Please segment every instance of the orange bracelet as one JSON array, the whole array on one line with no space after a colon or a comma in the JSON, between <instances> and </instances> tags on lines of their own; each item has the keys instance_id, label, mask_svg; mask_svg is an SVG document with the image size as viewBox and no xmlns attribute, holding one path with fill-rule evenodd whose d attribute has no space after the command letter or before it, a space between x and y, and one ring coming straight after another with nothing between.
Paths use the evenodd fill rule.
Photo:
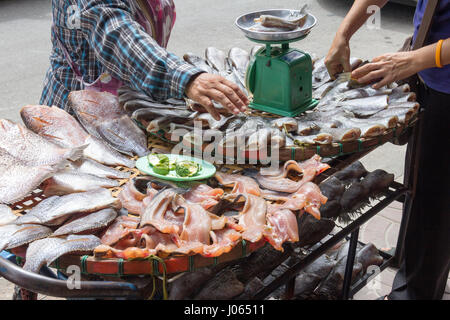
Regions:
<instances>
[{"instance_id":1,"label":"orange bracelet","mask_svg":"<svg viewBox=\"0 0 450 320\"><path fill-rule=\"evenodd\" d=\"M436 54L436 66L439 68L443 68L443 66L441 62L441 53L444 40L439 40L438 45L437 43Z\"/></svg>"}]
</instances>

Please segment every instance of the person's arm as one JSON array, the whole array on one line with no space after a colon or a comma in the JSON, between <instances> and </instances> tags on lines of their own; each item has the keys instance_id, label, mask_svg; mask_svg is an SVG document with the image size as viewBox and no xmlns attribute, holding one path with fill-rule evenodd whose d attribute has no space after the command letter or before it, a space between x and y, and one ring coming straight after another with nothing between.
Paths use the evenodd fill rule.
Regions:
<instances>
[{"instance_id":1,"label":"person's arm","mask_svg":"<svg viewBox=\"0 0 450 320\"><path fill-rule=\"evenodd\" d=\"M414 51L404 52L400 52L385 54L372 60L372 62L359 68L352 73L352 77L361 83L370 83L376 80L380 80L372 86L376 89L396 81L402 80L423 70L436 67L436 55L437 43L435 43ZM441 64L444 66L450 64L450 37L443 42L441 53Z\"/></svg>"},{"instance_id":2,"label":"person's arm","mask_svg":"<svg viewBox=\"0 0 450 320\"><path fill-rule=\"evenodd\" d=\"M203 105L217 120L220 116L211 103L211 99L215 100L234 113L245 111L248 99L235 84L217 75L203 74L201 70L189 64L158 45L132 17L131 8L126 0L111 0L107 1L95 0L80 0L80 11L81 29L90 45L93 47L96 57L101 63L112 75L134 88L142 91L158 100L166 100L173 97L182 98L185 94L193 100Z\"/></svg>"},{"instance_id":3,"label":"person's arm","mask_svg":"<svg viewBox=\"0 0 450 320\"><path fill-rule=\"evenodd\" d=\"M356 33L372 14L368 14L368 8L373 5L379 6L381 9L389 0L355 0L353 5L341 24L335 36L325 61L328 71L331 77L334 78L338 73L351 71L350 60L350 47L349 43L352 36Z\"/></svg>"}]
</instances>

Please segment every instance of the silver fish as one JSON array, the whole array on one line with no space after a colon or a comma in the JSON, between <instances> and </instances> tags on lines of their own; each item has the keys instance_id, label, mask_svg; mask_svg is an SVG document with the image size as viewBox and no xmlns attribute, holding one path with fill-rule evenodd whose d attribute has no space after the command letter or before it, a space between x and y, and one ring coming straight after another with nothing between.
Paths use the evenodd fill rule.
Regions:
<instances>
[{"instance_id":1,"label":"silver fish","mask_svg":"<svg viewBox=\"0 0 450 320\"><path fill-rule=\"evenodd\" d=\"M99 177L108 178L125 179L130 177L131 173L129 172L123 172L107 166L101 164L93 160L83 158L74 162L69 162L69 167L75 171L86 174L94 175Z\"/></svg>"},{"instance_id":2,"label":"silver fish","mask_svg":"<svg viewBox=\"0 0 450 320\"><path fill-rule=\"evenodd\" d=\"M36 241L30 244L26 253L26 261L23 268L28 271L38 273L42 266L45 264L49 265L58 258L66 254L73 253L80 253L89 252L95 249L99 245L101 244L100 239L92 235L69 235L69 236L61 238L52 237Z\"/></svg>"},{"instance_id":3,"label":"silver fish","mask_svg":"<svg viewBox=\"0 0 450 320\"><path fill-rule=\"evenodd\" d=\"M336 98L337 101L351 100L356 99L365 98L374 96L385 95L390 95L393 91L394 90L384 87L380 89L375 89L370 86L364 86L366 87L357 88L346 91L340 94ZM389 96L389 100L391 100L391 96Z\"/></svg>"},{"instance_id":4,"label":"silver fish","mask_svg":"<svg viewBox=\"0 0 450 320\"><path fill-rule=\"evenodd\" d=\"M34 241L40 239L47 237L52 234L52 230L46 226L29 224L27 225L23 225L16 231L10 236L5 249L11 249L16 248Z\"/></svg>"},{"instance_id":5,"label":"silver fish","mask_svg":"<svg viewBox=\"0 0 450 320\"><path fill-rule=\"evenodd\" d=\"M359 99L349 100L342 102L342 106L345 110L354 114L358 117L368 117L374 115L374 114L387 108L388 106L388 95L383 95L381 96L377 96Z\"/></svg>"},{"instance_id":6,"label":"silver fish","mask_svg":"<svg viewBox=\"0 0 450 320\"><path fill-rule=\"evenodd\" d=\"M24 163L31 166L50 165L56 165L69 160L75 160L81 157L83 152L84 146L70 149L60 147L48 141L42 137L26 128L9 120L0 119L0 149L8 153L13 157L20 160Z\"/></svg>"},{"instance_id":7,"label":"silver fish","mask_svg":"<svg viewBox=\"0 0 450 320\"><path fill-rule=\"evenodd\" d=\"M226 124L230 117L226 117L222 115L220 115L220 120L215 120L210 113L203 113L194 118L194 122L199 121L202 125L203 128L209 128L213 130L216 130L221 128Z\"/></svg>"},{"instance_id":8,"label":"silver fish","mask_svg":"<svg viewBox=\"0 0 450 320\"><path fill-rule=\"evenodd\" d=\"M297 145L310 144L328 144L332 143L333 139L332 135L326 132L321 132L317 134L316 134L301 136L296 136L294 137L294 141Z\"/></svg>"},{"instance_id":9,"label":"silver fish","mask_svg":"<svg viewBox=\"0 0 450 320\"><path fill-rule=\"evenodd\" d=\"M8 224L12 222L17 219L17 217L13 212L10 207L6 206L7 205L0 204L0 226Z\"/></svg>"},{"instance_id":10,"label":"silver fish","mask_svg":"<svg viewBox=\"0 0 450 320\"><path fill-rule=\"evenodd\" d=\"M245 77L245 73L246 73L250 58L250 56L248 52L242 49L236 47L229 49L228 55L233 67L238 71L241 76Z\"/></svg>"},{"instance_id":11,"label":"silver fish","mask_svg":"<svg viewBox=\"0 0 450 320\"><path fill-rule=\"evenodd\" d=\"M0 149L0 203L11 204L21 200L33 191L45 180L49 178L62 168L58 167L61 165L65 166L65 162L57 165L45 165L31 166L18 159L11 156Z\"/></svg>"},{"instance_id":12,"label":"silver fish","mask_svg":"<svg viewBox=\"0 0 450 320\"><path fill-rule=\"evenodd\" d=\"M398 118L398 122L404 124L404 123L408 123L411 118L417 113L414 106L413 107L405 106L403 107L399 105L400 106L391 106L387 109L379 112L374 115L377 117L390 117L395 116Z\"/></svg>"},{"instance_id":13,"label":"silver fish","mask_svg":"<svg viewBox=\"0 0 450 320\"><path fill-rule=\"evenodd\" d=\"M11 236L22 227L22 226L14 224L8 224L0 226L0 251L1 251L7 247L5 246L7 246Z\"/></svg>"},{"instance_id":14,"label":"silver fish","mask_svg":"<svg viewBox=\"0 0 450 320\"><path fill-rule=\"evenodd\" d=\"M111 208L107 208L87 215L81 218L76 219L70 222L65 224L56 230L53 234L54 236L58 236L70 234L77 234L88 231L93 232L105 227L109 225L117 216L117 211Z\"/></svg>"},{"instance_id":15,"label":"silver fish","mask_svg":"<svg viewBox=\"0 0 450 320\"><path fill-rule=\"evenodd\" d=\"M120 208L121 205L119 200L113 197L110 190L101 188L99 189L93 190L81 193L76 193L63 196L54 196L45 199L37 205L29 212L16 220L16 224L31 224L36 223L51 226L61 225L68 217L76 213L85 213L98 211L105 208L111 207L116 208Z\"/></svg>"},{"instance_id":16,"label":"silver fish","mask_svg":"<svg viewBox=\"0 0 450 320\"><path fill-rule=\"evenodd\" d=\"M216 70L220 73L222 72L226 72L227 68L227 64L226 59L227 58L226 54L222 51L216 48L212 47L208 47L205 52L205 56L209 64Z\"/></svg>"},{"instance_id":17,"label":"silver fish","mask_svg":"<svg viewBox=\"0 0 450 320\"><path fill-rule=\"evenodd\" d=\"M299 125L297 120L291 117L282 117L284 118L280 118L272 120L271 123L272 127L278 128L280 130L284 130L288 132L293 132L298 130Z\"/></svg>"},{"instance_id":18,"label":"silver fish","mask_svg":"<svg viewBox=\"0 0 450 320\"><path fill-rule=\"evenodd\" d=\"M297 130L297 134L301 136L304 136L311 135L313 131L316 131L320 129L319 123L315 121L298 121L297 123L298 125Z\"/></svg>"},{"instance_id":19,"label":"silver fish","mask_svg":"<svg viewBox=\"0 0 450 320\"><path fill-rule=\"evenodd\" d=\"M361 130L358 128L324 128L322 133L327 133L331 135L333 138L333 142L340 142L353 141L357 139L361 136Z\"/></svg>"},{"instance_id":20,"label":"silver fish","mask_svg":"<svg viewBox=\"0 0 450 320\"><path fill-rule=\"evenodd\" d=\"M70 193L83 192L100 188L110 188L119 186L119 182L115 180L106 178L99 177L94 175L90 174L81 173L77 171L63 171L55 174L49 179L44 182L43 187L44 193L46 196L61 195L69 194Z\"/></svg>"},{"instance_id":21,"label":"silver fish","mask_svg":"<svg viewBox=\"0 0 450 320\"><path fill-rule=\"evenodd\" d=\"M336 120L342 123L341 127L345 128L349 128L358 127L361 131L361 137L373 137L378 136L382 134L386 131L387 127L379 121L373 121L372 117L369 121L365 119L355 119L344 117L336 117Z\"/></svg>"},{"instance_id":22,"label":"silver fish","mask_svg":"<svg viewBox=\"0 0 450 320\"><path fill-rule=\"evenodd\" d=\"M185 55L184 53L183 59L187 62L208 73L214 74L215 73L214 69L210 66L206 60L192 53L186 53Z\"/></svg>"},{"instance_id":23,"label":"silver fish","mask_svg":"<svg viewBox=\"0 0 450 320\"><path fill-rule=\"evenodd\" d=\"M22 108L20 112L23 121L27 128L43 137L43 138L64 148L74 148L86 146L83 152L83 156L107 165L120 165L132 168L134 167L134 161L126 157L110 147L101 140L90 135L86 132L75 118L65 111L59 108L39 105L29 105Z\"/></svg>"}]
</instances>

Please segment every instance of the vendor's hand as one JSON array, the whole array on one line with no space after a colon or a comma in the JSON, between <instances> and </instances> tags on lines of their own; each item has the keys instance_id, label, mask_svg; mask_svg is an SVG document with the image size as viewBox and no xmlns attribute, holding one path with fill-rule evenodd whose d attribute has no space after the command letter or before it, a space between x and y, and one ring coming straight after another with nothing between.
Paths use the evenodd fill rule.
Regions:
<instances>
[{"instance_id":1,"label":"vendor's hand","mask_svg":"<svg viewBox=\"0 0 450 320\"><path fill-rule=\"evenodd\" d=\"M352 78L363 84L376 82L373 86L374 89L378 89L393 82L402 80L416 73L421 69L419 61L415 61L414 52L399 52L395 53L391 53L380 56L372 60L373 61L357 69L352 72Z\"/></svg>"},{"instance_id":2,"label":"vendor's hand","mask_svg":"<svg viewBox=\"0 0 450 320\"><path fill-rule=\"evenodd\" d=\"M344 72L351 72L350 57L350 48L349 43L343 36L337 35L336 36L332 44L327 56L325 60L325 64L332 79L335 79L337 74Z\"/></svg>"},{"instance_id":3,"label":"vendor's hand","mask_svg":"<svg viewBox=\"0 0 450 320\"><path fill-rule=\"evenodd\" d=\"M220 114L215 108L212 101L213 100L220 104L234 114L246 111L246 107L249 103L248 99L235 83L229 81L222 76L204 73L202 73L191 80L187 87L185 92L188 97L203 106L216 120L220 120Z\"/></svg>"}]
</instances>

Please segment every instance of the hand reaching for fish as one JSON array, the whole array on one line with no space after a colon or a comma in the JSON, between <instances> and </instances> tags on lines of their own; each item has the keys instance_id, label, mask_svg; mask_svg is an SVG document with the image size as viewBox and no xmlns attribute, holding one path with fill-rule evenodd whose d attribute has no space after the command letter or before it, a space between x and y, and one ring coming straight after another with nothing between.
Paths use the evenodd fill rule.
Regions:
<instances>
[{"instance_id":1,"label":"hand reaching for fish","mask_svg":"<svg viewBox=\"0 0 450 320\"><path fill-rule=\"evenodd\" d=\"M212 100L216 101L229 110L234 114L246 111L246 107L249 103L249 101L245 94L241 91L237 85L218 75L214 75L206 73L202 73L193 79L188 85L185 92L188 97L206 108L206 109L216 120L220 120L220 115L214 106Z\"/></svg>"},{"instance_id":2,"label":"hand reaching for fish","mask_svg":"<svg viewBox=\"0 0 450 320\"><path fill-rule=\"evenodd\" d=\"M344 72L351 72L352 68L350 62L350 49L349 42L345 38L341 36L337 36L334 40L331 47L325 60L325 64L331 78L335 79L337 74Z\"/></svg>"},{"instance_id":3,"label":"hand reaching for fish","mask_svg":"<svg viewBox=\"0 0 450 320\"><path fill-rule=\"evenodd\" d=\"M409 77L415 74L423 69L416 56L416 52L411 51L409 52L402 52L390 53L374 58L371 63L366 64L352 72L352 78L357 80L360 83L371 83L375 82L372 87L375 89L379 89L384 86Z\"/></svg>"}]
</instances>

